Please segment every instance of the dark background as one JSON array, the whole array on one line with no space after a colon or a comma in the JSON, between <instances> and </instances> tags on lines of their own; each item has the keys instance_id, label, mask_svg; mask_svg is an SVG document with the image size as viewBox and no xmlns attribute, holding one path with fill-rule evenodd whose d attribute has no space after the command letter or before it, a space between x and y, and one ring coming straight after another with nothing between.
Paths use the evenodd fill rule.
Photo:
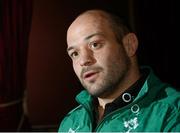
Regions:
<instances>
[{"instance_id":1,"label":"dark background","mask_svg":"<svg viewBox=\"0 0 180 133\"><path fill-rule=\"evenodd\" d=\"M72 70L71 61L66 52L66 30L70 24L78 14L87 9L98 8L104 9L112 12L124 18L131 26L135 33L137 33L139 40L139 47L138 51L139 63L142 65L150 65L163 82L167 82L180 89L179 74L180 74L179 65L179 56L180 58L178 35L178 10L179 7L176 0L71 0L34 0L33 8L32 27L30 37L29 46L27 80L28 100L29 118L34 127L53 127L57 128L57 126L66 113L76 105L74 99L77 93L81 90L81 86Z\"/></svg>"}]
</instances>

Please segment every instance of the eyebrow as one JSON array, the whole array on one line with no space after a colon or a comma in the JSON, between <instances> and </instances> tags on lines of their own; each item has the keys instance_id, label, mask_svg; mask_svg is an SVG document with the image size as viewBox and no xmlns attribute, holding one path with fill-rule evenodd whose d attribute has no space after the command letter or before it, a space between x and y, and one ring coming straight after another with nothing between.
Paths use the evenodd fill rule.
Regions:
<instances>
[{"instance_id":1,"label":"eyebrow","mask_svg":"<svg viewBox=\"0 0 180 133\"><path fill-rule=\"evenodd\" d=\"M86 39L83 40L88 40L93 37L97 35L104 36L103 33L99 32L95 33L94 33L84 38ZM71 46L67 48L67 52L75 48L73 47L75 46Z\"/></svg>"},{"instance_id":2,"label":"eyebrow","mask_svg":"<svg viewBox=\"0 0 180 133\"><path fill-rule=\"evenodd\" d=\"M67 52L75 48L72 46L67 48Z\"/></svg>"},{"instance_id":3,"label":"eyebrow","mask_svg":"<svg viewBox=\"0 0 180 133\"><path fill-rule=\"evenodd\" d=\"M103 33L99 32L95 33L94 33L86 37L85 40L88 40L94 36L98 35L103 36L104 36Z\"/></svg>"}]
</instances>

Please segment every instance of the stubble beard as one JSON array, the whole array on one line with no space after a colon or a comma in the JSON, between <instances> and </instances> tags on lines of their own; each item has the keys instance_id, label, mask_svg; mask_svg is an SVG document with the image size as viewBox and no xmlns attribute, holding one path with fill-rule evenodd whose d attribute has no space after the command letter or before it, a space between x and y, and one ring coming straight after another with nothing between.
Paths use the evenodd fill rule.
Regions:
<instances>
[{"instance_id":1,"label":"stubble beard","mask_svg":"<svg viewBox=\"0 0 180 133\"><path fill-rule=\"evenodd\" d=\"M127 57L124 58L124 62L125 63L121 64L115 60L110 63L109 64L107 67L109 70L108 69L106 74L103 68L101 68L100 75L100 76L104 76L102 77L103 78L99 77L101 79L94 80L96 81L86 83L85 81L81 80L81 83L86 90L93 96L98 97L104 97L110 94L114 91L115 91L118 86L122 83L128 72L130 65L130 59Z\"/></svg>"}]
</instances>

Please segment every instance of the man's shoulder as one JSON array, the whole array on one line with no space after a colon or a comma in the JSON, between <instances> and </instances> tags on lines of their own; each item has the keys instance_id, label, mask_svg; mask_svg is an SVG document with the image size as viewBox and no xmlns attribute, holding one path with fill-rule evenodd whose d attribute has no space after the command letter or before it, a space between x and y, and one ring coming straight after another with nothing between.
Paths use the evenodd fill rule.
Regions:
<instances>
[{"instance_id":1,"label":"man's shoulder","mask_svg":"<svg viewBox=\"0 0 180 133\"><path fill-rule=\"evenodd\" d=\"M88 110L90 109L90 104L91 98L89 94L85 91L84 90L82 91L76 96L76 100L79 104L78 106L74 108L68 113L66 115L63 120L62 119L61 125L67 125L67 124L75 121L78 122L82 120L84 118L88 118L86 117L90 114L88 114Z\"/></svg>"},{"instance_id":2,"label":"man's shoulder","mask_svg":"<svg viewBox=\"0 0 180 133\"><path fill-rule=\"evenodd\" d=\"M80 105L78 106L73 109L68 113L66 115L61 122L59 128L59 132L66 132L70 129L68 128L73 125L74 121L77 121L75 122L80 121L81 121L81 118L84 111L84 107L83 109L82 105Z\"/></svg>"},{"instance_id":3,"label":"man's shoulder","mask_svg":"<svg viewBox=\"0 0 180 133\"><path fill-rule=\"evenodd\" d=\"M84 109L82 105L78 105L78 106L74 108L68 113L67 113L66 117L68 117L74 115L76 116L81 114L82 111L84 111Z\"/></svg>"},{"instance_id":4,"label":"man's shoulder","mask_svg":"<svg viewBox=\"0 0 180 133\"><path fill-rule=\"evenodd\" d=\"M177 89L169 85L170 86L167 86L164 90L166 95L168 95L165 97L171 101L171 99L174 100L178 100L179 102L180 98L180 91Z\"/></svg>"},{"instance_id":5,"label":"man's shoulder","mask_svg":"<svg viewBox=\"0 0 180 133\"><path fill-rule=\"evenodd\" d=\"M157 97L159 102L166 104L169 104L167 105L174 107L172 108L180 109L180 91L177 91L179 90L169 85L166 86L166 87L160 90L160 92L159 92Z\"/></svg>"}]
</instances>

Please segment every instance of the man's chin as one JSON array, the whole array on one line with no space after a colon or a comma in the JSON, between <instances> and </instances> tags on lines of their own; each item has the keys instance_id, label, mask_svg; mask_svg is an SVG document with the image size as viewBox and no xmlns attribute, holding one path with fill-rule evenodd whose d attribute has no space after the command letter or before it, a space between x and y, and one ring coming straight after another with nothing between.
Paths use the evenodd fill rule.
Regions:
<instances>
[{"instance_id":1,"label":"man's chin","mask_svg":"<svg viewBox=\"0 0 180 133\"><path fill-rule=\"evenodd\" d=\"M89 86L84 87L86 88L86 89L89 93L90 94L93 96L101 98L109 97L108 96L112 93L112 89L105 88L101 86L102 87L98 86L100 87L96 86L90 86L92 87Z\"/></svg>"},{"instance_id":2,"label":"man's chin","mask_svg":"<svg viewBox=\"0 0 180 133\"><path fill-rule=\"evenodd\" d=\"M99 85L96 83L97 84L93 83L88 83L90 82L87 83L83 82L82 84L83 86L89 93L90 94L93 96L98 97L102 95L103 95L105 90Z\"/></svg>"},{"instance_id":3,"label":"man's chin","mask_svg":"<svg viewBox=\"0 0 180 133\"><path fill-rule=\"evenodd\" d=\"M90 94L93 96L98 97L100 97L105 93L101 90L99 90L96 88L97 89L93 88L95 89L91 88L92 89L88 88L87 90L89 93Z\"/></svg>"}]
</instances>

